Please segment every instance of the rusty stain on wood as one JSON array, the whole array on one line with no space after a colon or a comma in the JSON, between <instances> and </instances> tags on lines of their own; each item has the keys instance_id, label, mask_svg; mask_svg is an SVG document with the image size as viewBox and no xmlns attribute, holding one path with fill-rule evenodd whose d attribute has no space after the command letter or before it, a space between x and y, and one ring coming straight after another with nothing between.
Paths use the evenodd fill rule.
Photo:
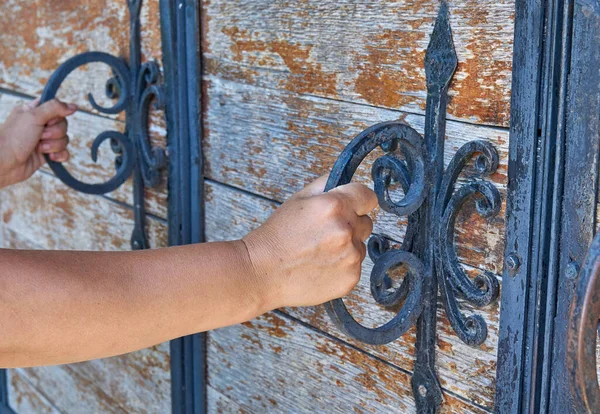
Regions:
<instances>
[{"instance_id":1,"label":"rusty stain on wood","mask_svg":"<svg viewBox=\"0 0 600 414\"><path fill-rule=\"evenodd\" d=\"M438 314L439 346L437 365L443 386L456 394L472 400L484 407L492 408L495 390L495 375L498 326L498 306L494 305L484 309L481 313L489 327L488 340L478 348L471 348L460 341L452 331L441 307ZM206 185L210 197L207 201L206 210L206 236L209 241L227 240L241 237L264 221L276 207L276 203L242 193L209 180ZM319 329L353 344L408 371L413 369L415 330L411 329L407 335L399 340L384 346L370 346L354 341L338 332L326 315L323 307L308 307L295 309L285 309L285 312ZM370 294L369 276L372 264L368 258L363 266L362 278L358 286L345 301L356 319L368 326L378 326L391 319L391 313L375 303ZM242 324L255 332L267 329L254 321ZM268 324L270 330L282 323L282 318L274 314L268 318L276 318ZM468 274L475 274L479 270L466 266ZM278 331L279 335L287 334L286 330ZM286 346L284 342L281 346L284 353ZM466 312L472 311L465 305ZM487 375L479 375L484 370ZM220 352L227 352L223 347Z\"/></svg>"},{"instance_id":2,"label":"rusty stain on wood","mask_svg":"<svg viewBox=\"0 0 600 414\"><path fill-rule=\"evenodd\" d=\"M57 410L48 399L43 396L29 381L21 370L9 370L7 374L9 386L9 404L16 412L21 413L52 414L60 414L60 411Z\"/></svg>"},{"instance_id":3,"label":"rusty stain on wood","mask_svg":"<svg viewBox=\"0 0 600 414\"><path fill-rule=\"evenodd\" d=\"M276 317L284 322L277 327L287 332L285 338L270 334L273 327L268 314L253 321L254 329L244 325L239 325L215 331L209 335L208 369L209 387L209 407L214 407L216 412L239 412L240 408L248 412L294 412L303 407L319 412L347 412L406 413L416 412L411 395L409 376L404 372L371 356L305 327L285 317ZM463 413L485 413L486 411L452 395L446 395L445 402L442 412ZM222 361L220 348L237 357ZM282 352L274 352L272 347L280 347ZM268 398L265 397L265 390L269 390ZM238 352L241 346L245 352Z\"/></svg>"},{"instance_id":4,"label":"rusty stain on wood","mask_svg":"<svg viewBox=\"0 0 600 414\"><path fill-rule=\"evenodd\" d=\"M118 0L49 2L41 0L29 0L25 1L7 0L3 4L3 13L0 17L0 25L3 29L0 35L0 42L3 46L3 53L0 57L0 85L5 88L33 96L39 95L52 72L66 59L84 51L95 50L111 53L117 56L125 56L128 51L129 32L126 3ZM77 71L61 89L59 97L76 103L87 109L92 110L85 98L87 91L94 92L95 97L103 98L105 82L111 77L110 71L102 65L90 65L86 69ZM161 60L162 56L158 7L158 0L144 1L141 15L142 25L142 53L146 58ZM105 98L97 101L102 104L106 102Z\"/></svg>"},{"instance_id":5,"label":"rusty stain on wood","mask_svg":"<svg viewBox=\"0 0 600 414\"><path fill-rule=\"evenodd\" d=\"M314 2L266 1L237 1L215 0L203 3L205 41L203 49L207 73L221 78L269 88L283 88L290 91L420 113L424 113L425 81L423 66L424 53L439 4L438 0L426 0L415 2L386 0L375 4L355 2L351 0ZM511 78L514 2L506 0L450 1L450 17L460 66L450 91L449 117L491 125L508 126ZM296 54L302 61L289 58L290 47L302 53Z\"/></svg>"}]
</instances>

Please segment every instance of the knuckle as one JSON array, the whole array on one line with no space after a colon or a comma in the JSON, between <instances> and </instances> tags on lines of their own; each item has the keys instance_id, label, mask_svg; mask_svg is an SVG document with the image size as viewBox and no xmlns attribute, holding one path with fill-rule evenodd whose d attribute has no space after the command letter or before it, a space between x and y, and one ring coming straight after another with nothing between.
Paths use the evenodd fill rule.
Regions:
<instances>
[{"instance_id":1,"label":"knuckle","mask_svg":"<svg viewBox=\"0 0 600 414\"><path fill-rule=\"evenodd\" d=\"M49 102L50 107L53 111L60 112L66 109L67 107L67 105L56 98L55 98L50 101Z\"/></svg>"},{"instance_id":2,"label":"knuckle","mask_svg":"<svg viewBox=\"0 0 600 414\"><path fill-rule=\"evenodd\" d=\"M360 265L362 259L362 255L360 251L358 249L354 248L348 253L347 258L348 264L354 267L355 266Z\"/></svg>"},{"instance_id":3,"label":"knuckle","mask_svg":"<svg viewBox=\"0 0 600 414\"><path fill-rule=\"evenodd\" d=\"M335 225L334 229L331 234L332 241L335 246L345 246L352 242L353 238L353 230L351 226L347 223L339 223Z\"/></svg>"},{"instance_id":4,"label":"knuckle","mask_svg":"<svg viewBox=\"0 0 600 414\"><path fill-rule=\"evenodd\" d=\"M335 195L331 194L326 197L322 197L322 204L323 205L319 206L324 215L329 218L338 216L342 212L344 208L344 204L340 197Z\"/></svg>"}]
</instances>

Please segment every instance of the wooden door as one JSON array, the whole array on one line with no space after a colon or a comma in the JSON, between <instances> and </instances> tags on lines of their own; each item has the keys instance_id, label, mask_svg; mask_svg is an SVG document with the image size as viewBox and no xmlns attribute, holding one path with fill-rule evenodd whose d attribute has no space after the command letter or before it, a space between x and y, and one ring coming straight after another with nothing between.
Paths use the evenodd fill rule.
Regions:
<instances>
[{"instance_id":1,"label":"wooden door","mask_svg":"<svg viewBox=\"0 0 600 414\"><path fill-rule=\"evenodd\" d=\"M400 121L424 134L427 91L424 56L441 6L439 1L395 2L323 1L319 2L225 1L203 2L202 17L204 151L206 184L206 239L225 240L240 237L260 224L282 201L320 175L329 173L344 147L365 128L383 121ZM415 361L415 329L386 345L368 345L342 333L331 321L322 307L278 310L241 325L208 333L208 412L413 412L416 408L410 383ZM461 145L476 139L495 145L500 163L489 179L502 197L501 211L493 217L481 218L473 203L466 205L456 221L456 244L461 266L473 277L487 271L501 281L504 245L504 201L506 196L512 50L515 5L513 1L449 2L449 20L459 65L450 85L444 151L446 165ZM497 302L479 309L460 304L462 312L480 314L487 325L487 339L473 348L457 337L440 304L437 315L435 368L445 397L441 412L486 412L494 409L499 313ZM379 326L396 314L378 305L370 294L369 276L373 263L366 260L361 283L345 301L352 314L367 327ZM404 237L406 220L377 209L375 233L400 243ZM360 168L355 178L370 184L370 168Z\"/></svg>"},{"instance_id":2,"label":"wooden door","mask_svg":"<svg viewBox=\"0 0 600 414\"><path fill-rule=\"evenodd\" d=\"M3 45L12 45L0 58L0 110L5 112L19 99L42 93L47 100L60 85L62 96L86 108L72 123L74 160L67 168L79 181L109 181L114 160L106 156L95 169L87 161L91 133L114 129L163 155L168 186L159 182L160 170L141 158L123 167L122 149L115 143L117 176L132 179L100 189L75 183L57 165L0 194L1 230L2 247L114 249L139 248L240 238L259 225L288 197L322 174L330 174L330 187L352 178L372 186L378 181L381 207L374 212L373 255L364 262L361 283L343 302L357 322L372 329L404 314L402 327L389 336L357 328L340 307L342 302L317 307L279 309L242 324L178 340L126 356L70 366L0 372L0 412L165 412L184 413L377 412L582 412L597 406L593 352L596 348L594 283L597 246L583 261L597 224L600 81L597 41L600 31L600 8L589 0L378 1L158 0L106 1L103 7L79 6L99 30L89 35L70 5L39 6L33 19L21 5L8 0L4 6L20 18L0 17L9 30L0 34ZM94 90L108 80L106 107L118 102L127 86L118 69L157 87L156 101L165 101L164 111L143 115L146 103L139 92L126 93L129 107L119 116L87 103L81 89ZM405 300L384 307L374 299L370 274L379 266L384 243L401 253L406 267L379 273L388 293L399 291L400 280L411 280ZM113 68L77 70L64 86L61 78L71 64L89 63L94 59ZM40 28L33 37L14 24L30 19ZM75 24L64 44L56 40L64 23ZM397 208L415 187L415 208ZM118 59L86 52L87 47L127 57ZM355 173L346 161L368 155ZM39 55L37 44L54 39L48 53ZM385 158L387 166L372 178L372 167ZM67 190L51 172L79 191Z\"/></svg>"}]
</instances>

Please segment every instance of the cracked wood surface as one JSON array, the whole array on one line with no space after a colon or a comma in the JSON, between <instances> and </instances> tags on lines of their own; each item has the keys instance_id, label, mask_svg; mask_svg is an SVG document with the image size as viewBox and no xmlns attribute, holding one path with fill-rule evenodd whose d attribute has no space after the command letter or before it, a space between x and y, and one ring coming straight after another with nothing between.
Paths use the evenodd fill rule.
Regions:
<instances>
[{"instance_id":1,"label":"cracked wood surface","mask_svg":"<svg viewBox=\"0 0 600 414\"><path fill-rule=\"evenodd\" d=\"M247 323L213 331L209 335L208 361L209 407L217 413L304 413L312 412L335 413L408 413L415 412L410 386L410 375L384 360L376 358L342 342L329 337L281 314L270 312ZM454 395L446 394L441 413L483 413L487 411Z\"/></svg>"},{"instance_id":2,"label":"cracked wood surface","mask_svg":"<svg viewBox=\"0 0 600 414\"><path fill-rule=\"evenodd\" d=\"M438 312L438 347L436 364L442 385L446 389L491 410L495 391L495 375L499 309L497 304L479 311L487 323L489 331L487 340L480 347L472 348L462 343L453 332L440 306ZM214 182L208 181L206 185L206 217L207 221L206 234L208 242L233 239L241 237L257 226L269 216L277 204ZM317 307L288 308L283 311L302 321L391 363L409 372L413 370L414 356L415 329L413 328L403 337L385 346L371 346L355 341L339 332L330 321L321 305ZM369 279L372 263L366 258L360 283L345 301L355 318L369 327L378 326L388 321L393 314L380 306L371 298ZM475 269L467 267L469 274L475 273ZM465 306L466 314L473 309Z\"/></svg>"}]
</instances>

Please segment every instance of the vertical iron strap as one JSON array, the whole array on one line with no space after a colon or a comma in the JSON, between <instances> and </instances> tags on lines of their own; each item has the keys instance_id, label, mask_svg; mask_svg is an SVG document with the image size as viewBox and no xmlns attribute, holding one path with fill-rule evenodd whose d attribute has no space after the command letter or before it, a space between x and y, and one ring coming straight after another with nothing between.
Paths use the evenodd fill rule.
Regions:
<instances>
[{"instance_id":1,"label":"vertical iron strap","mask_svg":"<svg viewBox=\"0 0 600 414\"><path fill-rule=\"evenodd\" d=\"M480 346L487 338L487 324L480 314L465 316L460 309L458 298L462 298L476 308L487 306L498 298L499 284L494 274L486 271L471 279L459 263L454 238L454 229L457 215L466 202L475 202L478 215L487 218L498 214L501 204L500 192L493 184L482 179L494 172L498 165L498 154L490 142L472 141L460 147L444 172L444 146L448 87L458 64L453 42L446 2L442 2L425 56L427 95L424 138L408 125L394 121L377 124L360 133L342 152L333 167L325 190L348 183L365 157L379 147L385 152L372 165L372 178L381 209L397 216L408 216L408 227L400 249L393 248L383 235L373 235L368 243L369 256L375 262L370 279L372 296L382 307L395 308L396 314L389 322L375 328L365 327L353 318L342 299L332 300L325 307L332 320L341 331L362 342L378 345L391 342L407 332L410 327L417 325L416 358L412 386L418 413L437 412L442 402L442 390L435 369L437 302L438 290L451 326L462 341L471 346ZM394 289L388 271L406 265L407 271L399 287ZM457 178L470 161L474 161L475 175L464 184L457 186ZM404 199L397 201L390 199L389 188L393 183L400 184L404 191Z\"/></svg>"},{"instance_id":2,"label":"vertical iron strap","mask_svg":"<svg viewBox=\"0 0 600 414\"><path fill-rule=\"evenodd\" d=\"M200 8L198 0L161 0L160 5L163 60L167 98L167 142L169 153L169 177L168 181L169 201L168 213L169 245L180 245L203 242L204 238L203 172L201 148L202 133L201 122L201 79L200 22ZM171 341L172 413L177 414L200 414L206 412L206 333L200 333Z\"/></svg>"}]
</instances>

